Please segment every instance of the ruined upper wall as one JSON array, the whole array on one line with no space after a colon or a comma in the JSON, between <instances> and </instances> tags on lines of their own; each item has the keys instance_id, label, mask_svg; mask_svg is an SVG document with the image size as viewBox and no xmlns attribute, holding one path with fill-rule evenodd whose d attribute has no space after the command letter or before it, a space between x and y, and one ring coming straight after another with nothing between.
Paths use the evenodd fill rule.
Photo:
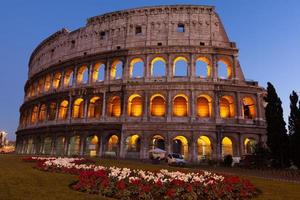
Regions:
<instances>
[{"instance_id":1,"label":"ruined upper wall","mask_svg":"<svg viewBox=\"0 0 300 200\"><path fill-rule=\"evenodd\" d=\"M154 46L207 46L225 48L235 48L235 46L229 41L221 21L218 16L213 7L209 6L177 5L173 6L162 6L148 7L119 11L89 18L86 26L71 32L65 29L58 31L42 42L34 51L31 56L29 63L29 77L49 67L74 58L94 54L98 54L108 51L113 51L119 49L140 48ZM183 33L177 32L178 23L184 24L185 32ZM136 35L136 27L141 26L142 33Z\"/></svg>"}]
</instances>

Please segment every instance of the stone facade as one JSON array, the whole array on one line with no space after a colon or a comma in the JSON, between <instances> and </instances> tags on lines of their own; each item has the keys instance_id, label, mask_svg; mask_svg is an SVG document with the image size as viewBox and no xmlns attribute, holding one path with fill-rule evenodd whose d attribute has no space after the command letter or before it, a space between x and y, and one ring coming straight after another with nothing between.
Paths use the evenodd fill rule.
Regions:
<instances>
[{"instance_id":1,"label":"stone facade","mask_svg":"<svg viewBox=\"0 0 300 200\"><path fill-rule=\"evenodd\" d=\"M237 158L248 152L248 141L265 141L266 133L263 102L264 89L258 86L257 82L245 80L238 58L238 50L235 43L229 41L221 21L213 7L206 6L176 5L139 8L110 13L88 19L86 26L72 32L62 29L43 41L34 51L30 57L28 79L25 86L25 98L20 110L20 123L17 132L17 152L28 154L90 155L91 151L97 156L116 156L122 158L148 159L150 149L157 145L157 135L163 142L162 148L169 152L176 152L184 154L186 159L192 162L199 162L202 158L221 159L225 150ZM160 116L152 115L154 95L160 95L163 99L166 111ZM142 112L136 116L131 114L131 95L138 96L142 103L138 107ZM165 75L154 76L154 65L157 58L163 62L165 67ZM143 64L142 76L134 77L132 72L136 59ZM186 63L186 74L178 76L176 74L177 60ZM198 61L206 63L207 74L204 78L198 74ZM227 74L225 78L219 78L220 62L226 65ZM120 116L114 115L115 111L114 96L120 99ZM121 78L117 78L116 62L121 63ZM176 105L178 95L186 99L185 104ZM95 69L101 64L103 68L103 80L98 80L100 68ZM183 116L176 114L175 107L187 111ZM199 115L199 109L209 109L205 116ZM231 149L227 150L229 142L222 144L225 137L231 141ZM207 100L207 107L198 99L205 96ZM94 143L89 140L90 136L98 136ZM200 141L201 136L208 138L205 144ZM134 135L139 140L133 141L127 139ZM86 81L82 75L86 70ZM251 104L247 105L247 99L251 99ZM70 76L73 81L70 85Z\"/></svg>"}]
</instances>

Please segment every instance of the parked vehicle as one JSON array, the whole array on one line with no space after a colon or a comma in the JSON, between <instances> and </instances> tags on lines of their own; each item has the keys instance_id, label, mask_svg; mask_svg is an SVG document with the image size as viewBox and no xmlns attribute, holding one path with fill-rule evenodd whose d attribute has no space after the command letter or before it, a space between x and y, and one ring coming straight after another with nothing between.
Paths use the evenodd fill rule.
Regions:
<instances>
[{"instance_id":1,"label":"parked vehicle","mask_svg":"<svg viewBox=\"0 0 300 200\"><path fill-rule=\"evenodd\" d=\"M169 165L185 166L187 162L186 162L181 154L176 153L172 153L167 156L167 161Z\"/></svg>"}]
</instances>

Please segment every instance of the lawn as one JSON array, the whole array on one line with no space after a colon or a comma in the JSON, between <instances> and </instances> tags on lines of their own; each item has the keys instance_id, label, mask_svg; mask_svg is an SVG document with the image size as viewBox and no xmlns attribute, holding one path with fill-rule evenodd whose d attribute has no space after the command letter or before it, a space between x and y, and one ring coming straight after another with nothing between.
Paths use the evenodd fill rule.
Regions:
<instances>
[{"instance_id":1,"label":"lawn","mask_svg":"<svg viewBox=\"0 0 300 200\"><path fill-rule=\"evenodd\" d=\"M87 199L108 199L106 198L82 193L71 190L68 186L73 180L76 180L76 176L61 174L43 172L32 168L33 164L23 162L21 156L11 155L0 155L0 199L6 200L17 199L27 200L28 199L32 200L49 199L62 199L60 200L68 199L72 200ZM272 200L281 199L300 199L300 184L291 183L267 180L260 178L256 178L244 176L245 178L250 179L253 184L262 190L263 194L256 199L268 199ZM97 163L106 166L115 166L153 170L162 168L167 168L171 170L175 170L178 168L171 168L166 166L156 165L134 161L100 159L96 159ZM188 169L192 171L196 169Z\"/></svg>"}]
</instances>

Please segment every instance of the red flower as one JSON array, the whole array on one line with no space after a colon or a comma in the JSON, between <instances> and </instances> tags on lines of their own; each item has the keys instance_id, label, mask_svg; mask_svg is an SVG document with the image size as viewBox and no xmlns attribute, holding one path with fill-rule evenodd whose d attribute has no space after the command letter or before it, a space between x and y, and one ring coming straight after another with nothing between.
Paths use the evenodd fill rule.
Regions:
<instances>
[{"instance_id":1,"label":"red flower","mask_svg":"<svg viewBox=\"0 0 300 200\"><path fill-rule=\"evenodd\" d=\"M176 193L175 189L171 188L167 190L166 195L168 197L172 199L172 196L173 198L175 191Z\"/></svg>"},{"instance_id":2,"label":"red flower","mask_svg":"<svg viewBox=\"0 0 300 200\"><path fill-rule=\"evenodd\" d=\"M123 180L119 180L121 181L118 181L116 187L117 185L117 189L122 190L124 190L126 187L125 182Z\"/></svg>"},{"instance_id":3,"label":"red flower","mask_svg":"<svg viewBox=\"0 0 300 200\"><path fill-rule=\"evenodd\" d=\"M188 192L192 192L193 191L193 187L192 184L189 184L186 189Z\"/></svg>"},{"instance_id":4,"label":"red flower","mask_svg":"<svg viewBox=\"0 0 300 200\"><path fill-rule=\"evenodd\" d=\"M146 193L149 193L151 189L152 188L148 185L141 185L141 190Z\"/></svg>"}]
</instances>

